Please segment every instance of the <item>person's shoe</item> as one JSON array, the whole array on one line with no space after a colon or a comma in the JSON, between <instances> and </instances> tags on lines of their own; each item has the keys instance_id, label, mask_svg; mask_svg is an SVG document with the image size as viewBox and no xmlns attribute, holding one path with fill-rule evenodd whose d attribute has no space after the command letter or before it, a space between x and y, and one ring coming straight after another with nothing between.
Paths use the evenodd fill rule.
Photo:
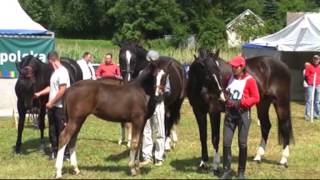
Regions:
<instances>
[{"instance_id":1,"label":"person's shoe","mask_svg":"<svg viewBox=\"0 0 320 180\"><path fill-rule=\"evenodd\" d=\"M161 160L155 160L155 166L162 166L163 165L163 161Z\"/></svg>"},{"instance_id":2,"label":"person's shoe","mask_svg":"<svg viewBox=\"0 0 320 180\"><path fill-rule=\"evenodd\" d=\"M153 161L149 159L147 159L145 160L141 162L140 162L139 166L140 164L140 167L146 166L153 163Z\"/></svg>"}]
</instances>

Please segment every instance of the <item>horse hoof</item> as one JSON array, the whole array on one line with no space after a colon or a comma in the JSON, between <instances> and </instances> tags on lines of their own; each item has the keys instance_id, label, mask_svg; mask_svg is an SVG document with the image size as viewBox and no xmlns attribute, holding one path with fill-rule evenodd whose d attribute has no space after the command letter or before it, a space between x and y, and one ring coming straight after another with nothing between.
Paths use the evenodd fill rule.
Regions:
<instances>
[{"instance_id":1,"label":"horse hoof","mask_svg":"<svg viewBox=\"0 0 320 180\"><path fill-rule=\"evenodd\" d=\"M261 162L261 160L252 160L254 161L258 164L262 163Z\"/></svg>"},{"instance_id":2,"label":"horse hoof","mask_svg":"<svg viewBox=\"0 0 320 180\"><path fill-rule=\"evenodd\" d=\"M285 164L279 163L280 167L284 168L288 168L288 163L283 163Z\"/></svg>"},{"instance_id":3,"label":"horse hoof","mask_svg":"<svg viewBox=\"0 0 320 180\"><path fill-rule=\"evenodd\" d=\"M215 176L220 176L220 174L221 174L219 169L215 169L217 170L213 170L214 177Z\"/></svg>"},{"instance_id":4,"label":"horse hoof","mask_svg":"<svg viewBox=\"0 0 320 180\"><path fill-rule=\"evenodd\" d=\"M132 168L131 170L131 174L132 176L136 176L138 173L136 168Z\"/></svg>"},{"instance_id":5,"label":"horse hoof","mask_svg":"<svg viewBox=\"0 0 320 180\"><path fill-rule=\"evenodd\" d=\"M75 170L74 168L73 174L75 175L79 175L80 173L80 171L77 167Z\"/></svg>"},{"instance_id":6,"label":"horse hoof","mask_svg":"<svg viewBox=\"0 0 320 180\"><path fill-rule=\"evenodd\" d=\"M118 145L121 145L123 141L121 140L119 140L118 143Z\"/></svg>"}]
</instances>

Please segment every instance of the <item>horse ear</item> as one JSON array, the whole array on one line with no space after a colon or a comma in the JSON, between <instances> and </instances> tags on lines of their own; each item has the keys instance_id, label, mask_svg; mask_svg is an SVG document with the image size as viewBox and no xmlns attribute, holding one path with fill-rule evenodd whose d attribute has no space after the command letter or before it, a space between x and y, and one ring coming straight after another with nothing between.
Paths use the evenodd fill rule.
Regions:
<instances>
[{"instance_id":1,"label":"horse ear","mask_svg":"<svg viewBox=\"0 0 320 180\"><path fill-rule=\"evenodd\" d=\"M215 57L218 58L219 57L220 49L217 49L215 53Z\"/></svg>"}]
</instances>

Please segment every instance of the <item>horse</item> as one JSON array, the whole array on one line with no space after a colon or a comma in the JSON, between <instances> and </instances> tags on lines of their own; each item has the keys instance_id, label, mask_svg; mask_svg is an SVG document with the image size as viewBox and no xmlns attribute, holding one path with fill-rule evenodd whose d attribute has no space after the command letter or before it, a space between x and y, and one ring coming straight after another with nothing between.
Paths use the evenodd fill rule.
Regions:
<instances>
[{"instance_id":1,"label":"horse","mask_svg":"<svg viewBox=\"0 0 320 180\"><path fill-rule=\"evenodd\" d=\"M170 95L165 97L164 101L165 105L165 120L166 142L166 150L170 150L170 133L172 133L173 145L172 143L173 148L177 140L176 132L173 129L173 124L178 124L180 117L180 110L184 99L186 95L185 89L187 82L185 73L184 69L180 63L176 60L170 57L160 56L159 60L173 61L171 62L168 68L169 79L170 83L171 91ZM130 81L138 76L139 72L150 63L146 58L147 50L142 47L136 42L126 41L121 43L120 42L119 61L121 73L125 83Z\"/></svg>"},{"instance_id":2,"label":"horse","mask_svg":"<svg viewBox=\"0 0 320 180\"><path fill-rule=\"evenodd\" d=\"M67 90L64 99L65 104L64 106L67 118L67 123L59 138L59 148L56 163L56 177L58 178L62 177L63 157L66 146L69 146L71 164L74 168L74 171L77 175L80 171L77 165L75 150L76 140L81 127L85 121L88 115L93 114L101 119L114 122L128 122L132 123L132 139L130 149L129 165L132 175L136 175L139 171L139 156L143 131L146 122L153 114L155 109L157 96L163 94L160 89L161 84L156 84L156 80L159 73L157 73L163 69L161 63L156 62L152 62L144 69L136 79L128 83L122 85L106 84L101 81L87 80L81 81L74 84Z\"/></svg>"},{"instance_id":3,"label":"horse","mask_svg":"<svg viewBox=\"0 0 320 180\"><path fill-rule=\"evenodd\" d=\"M34 99L34 93L50 85L50 77L54 69L48 64L43 62L36 57L29 55L22 58L21 62L15 64L19 74L17 81L15 85L15 91L17 98L17 107L19 116L18 125L18 131L15 149L15 153L21 153L21 148L22 134L24 127L26 114L28 110L31 110L34 102L37 102L40 110L37 121L40 132L40 150L43 151L45 146L44 141L45 116L46 112L46 106L45 106L48 101L48 96L42 96L38 99ZM61 58L62 64L68 69L70 77L70 82L73 83L77 81L82 79L82 74L80 68L74 60L67 58Z\"/></svg>"},{"instance_id":4,"label":"horse","mask_svg":"<svg viewBox=\"0 0 320 180\"><path fill-rule=\"evenodd\" d=\"M267 56L260 56L246 59L247 67L247 71L256 79L258 86L261 99L257 106L257 112L261 130L262 138L256 155L253 160L261 163L261 158L264 154L271 125L269 117L269 109L272 103L277 113L278 127L278 138L279 144L283 144L283 151L281 159L279 163L283 166L288 167L289 148L289 144L293 139L293 134L291 118L290 101L290 88L291 78L289 68L283 62L275 60L271 57ZM219 50L215 53L207 52L200 52L199 57L196 57L190 68L189 77L188 97L191 104L199 126L200 136L202 147L202 161L207 160L206 129L205 116L208 111L213 124L216 124L212 131L212 135L215 152L214 165L219 164L218 151L219 137L220 115L224 110L224 106L223 99L225 99L224 92L229 78L232 74L231 66L225 61L219 57ZM195 99L197 95L203 98L197 100ZM201 82L196 82L198 80Z\"/></svg>"},{"instance_id":5,"label":"horse","mask_svg":"<svg viewBox=\"0 0 320 180\"><path fill-rule=\"evenodd\" d=\"M118 144L121 145L124 141L125 143L125 130L123 129L126 129L127 133L127 147L129 147L130 149L131 139L132 139L131 134L131 123L121 122L121 139L119 139ZM108 77L103 77L97 80L105 84L106 84L123 85L124 81L121 79L115 77L110 77L112 76Z\"/></svg>"}]
</instances>

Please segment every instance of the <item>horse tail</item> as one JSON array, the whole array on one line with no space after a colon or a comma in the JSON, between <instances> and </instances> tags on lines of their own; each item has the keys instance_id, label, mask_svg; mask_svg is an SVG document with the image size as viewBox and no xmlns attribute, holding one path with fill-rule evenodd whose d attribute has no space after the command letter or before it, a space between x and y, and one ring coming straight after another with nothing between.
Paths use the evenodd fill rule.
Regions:
<instances>
[{"instance_id":1,"label":"horse tail","mask_svg":"<svg viewBox=\"0 0 320 180\"><path fill-rule=\"evenodd\" d=\"M65 121L67 124L69 120L68 115L67 103L66 99L68 92L68 88L63 97L63 103L64 105L63 106L65 117L66 118Z\"/></svg>"}]
</instances>

